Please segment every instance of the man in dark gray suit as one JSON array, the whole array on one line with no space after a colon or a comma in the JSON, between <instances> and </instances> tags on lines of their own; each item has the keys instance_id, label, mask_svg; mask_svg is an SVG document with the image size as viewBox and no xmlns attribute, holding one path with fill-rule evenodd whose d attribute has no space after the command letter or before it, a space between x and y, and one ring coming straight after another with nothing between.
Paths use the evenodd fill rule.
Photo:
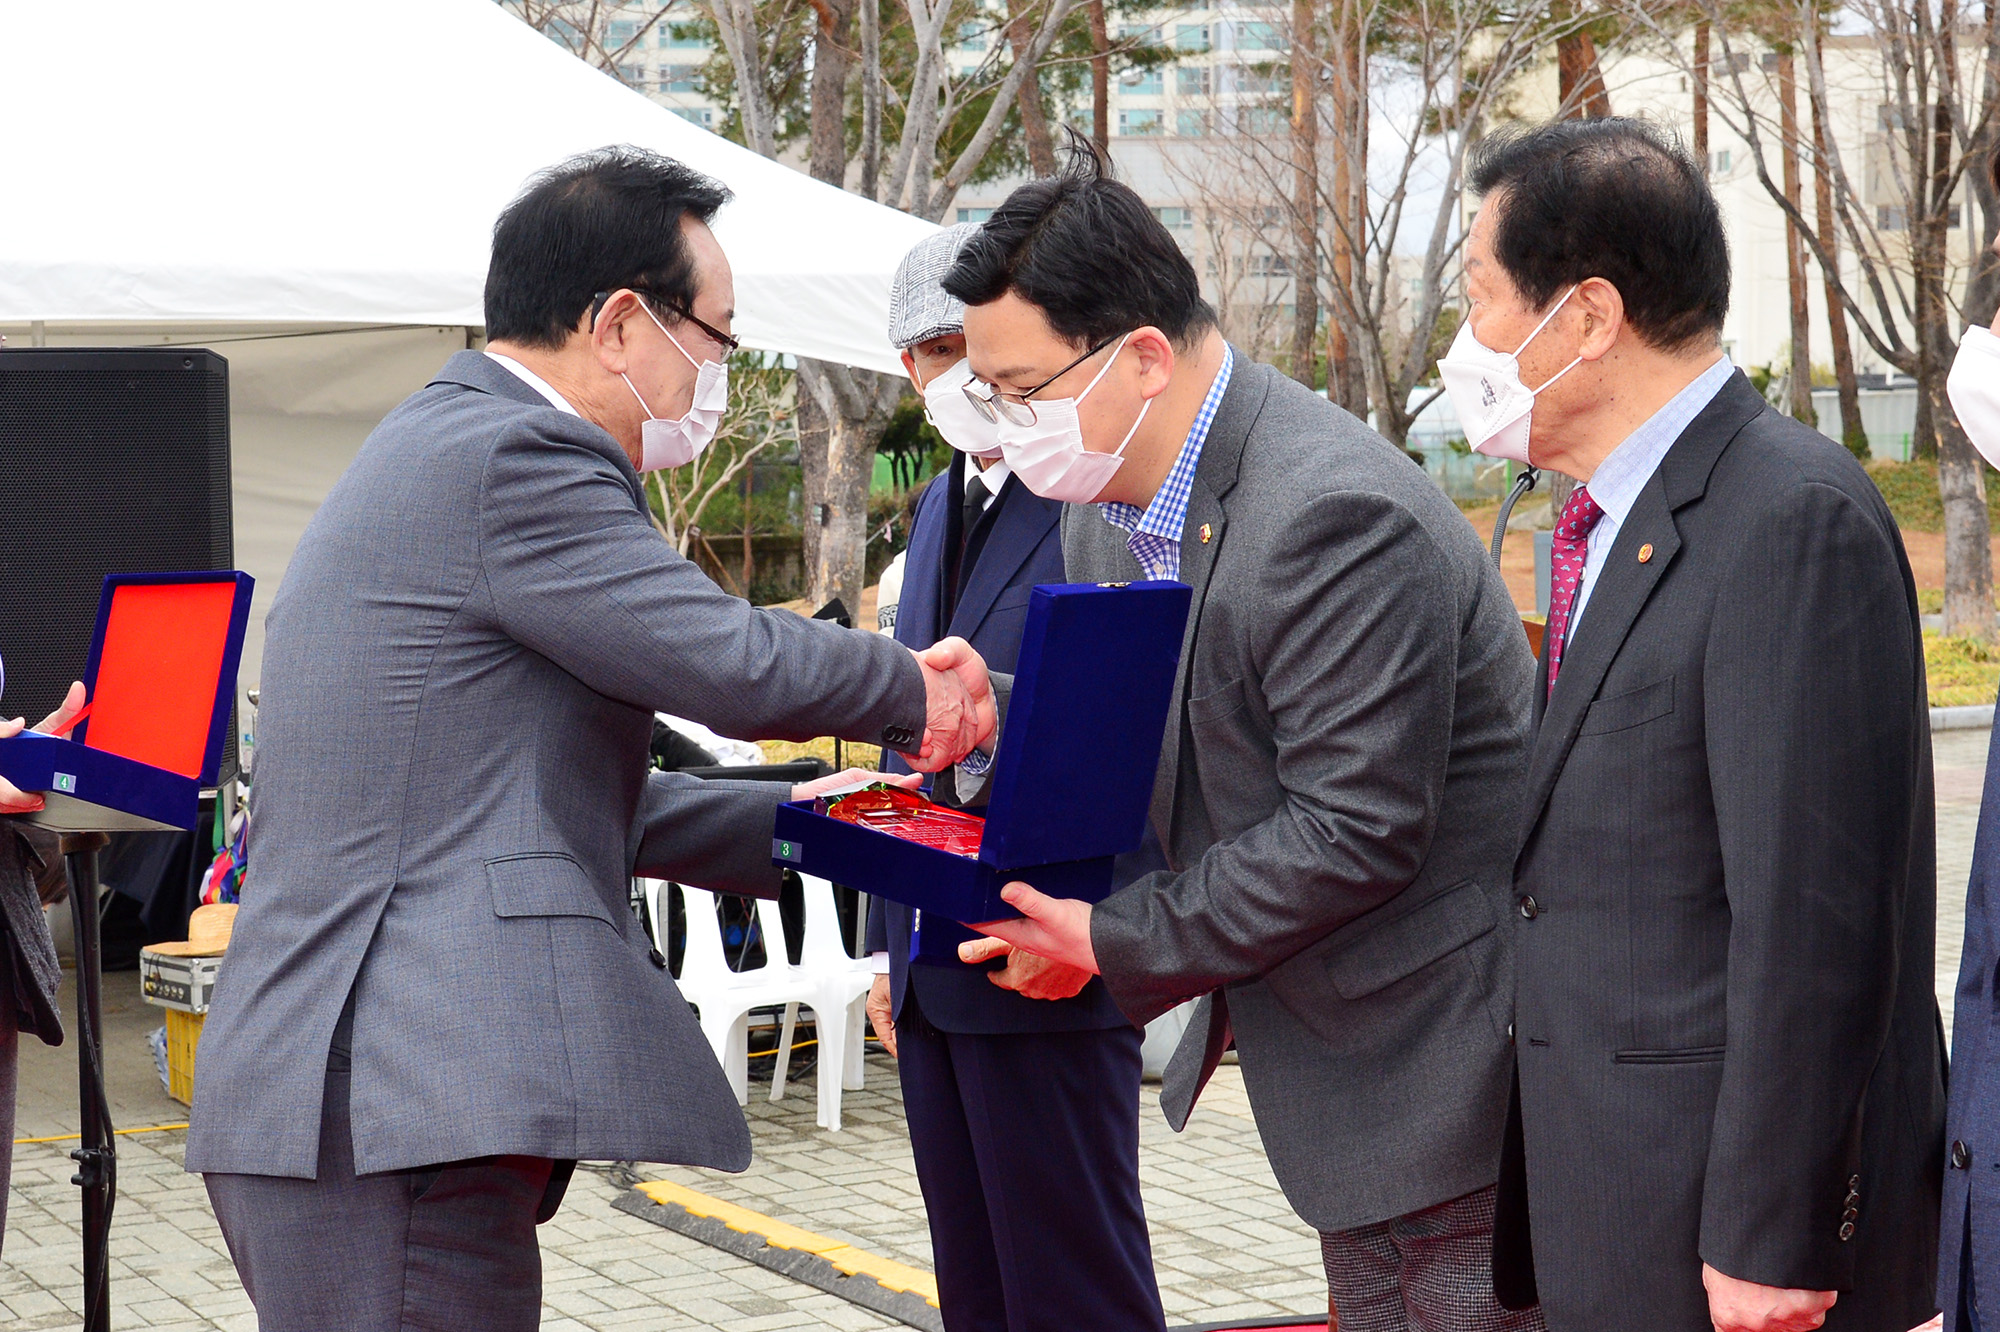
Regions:
<instances>
[{"instance_id":1,"label":"man in dark gray suit","mask_svg":"<svg viewBox=\"0 0 2000 1332\"><path fill-rule=\"evenodd\" d=\"M1485 200L1467 245L1468 328L1444 372L1471 432L1519 435L1535 461L1579 480L1555 527L1555 571L1516 877L1518 1112L1502 1177L1499 1277L1512 1300L1539 1297L1556 1332L1643 1327L1668 1332L1789 1332L1816 1327L1902 1332L1931 1316L1942 1155L1942 1046L1934 995L1934 830L1923 652L1913 583L1895 523L1869 478L1841 446L1770 409L1720 348L1731 270L1719 211L1697 165L1649 124L1600 118L1490 139L1471 176Z\"/></svg>"},{"instance_id":2,"label":"man in dark gray suit","mask_svg":"<svg viewBox=\"0 0 2000 1332\"><path fill-rule=\"evenodd\" d=\"M1081 142L1068 172L1019 188L967 244L944 287L963 301L975 396L995 418L1006 459L1029 487L1074 502L1064 516L1065 573L1071 580L1181 579L1195 594L1151 815L1168 862L1091 907L1010 885L1007 899L1030 919L985 927L996 937L1095 973L1135 1025L1205 995L1167 1074L1162 1103L1178 1128L1233 1035L1264 1143L1288 1200L1322 1234L1327 1278L1343 1332L1540 1328L1539 1314L1502 1311L1490 1290L1490 1235L1507 1089L1509 859L1528 729L1532 661L1511 599L1468 522L1406 455L1320 396L1226 344L1185 257L1145 204Z\"/></svg>"},{"instance_id":3,"label":"man in dark gray suit","mask_svg":"<svg viewBox=\"0 0 2000 1332\"><path fill-rule=\"evenodd\" d=\"M698 454L719 419L733 299L729 266L707 225L727 191L676 162L635 149L604 149L560 165L532 183L498 220L485 295L489 352L461 354L377 427L298 545L267 622L251 879L203 1040L186 1166L201 1173L262 1329L535 1328L541 1312L536 1224L553 1214L577 1158L632 1159L744 1169L751 1148L740 1110L670 975L625 905L633 873L772 897L771 814L787 787L648 774L652 713L665 709L735 737L847 736L911 754L916 767L937 769L992 731L993 713L975 653L957 654L964 676L934 669L892 642L726 597L653 527L638 471Z\"/></svg>"}]
</instances>

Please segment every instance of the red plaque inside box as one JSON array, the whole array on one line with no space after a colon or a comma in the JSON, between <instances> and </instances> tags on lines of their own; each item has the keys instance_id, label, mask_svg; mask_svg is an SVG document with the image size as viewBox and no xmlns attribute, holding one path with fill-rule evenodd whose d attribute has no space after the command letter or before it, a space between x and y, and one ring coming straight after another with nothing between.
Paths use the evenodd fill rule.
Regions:
<instances>
[{"instance_id":1,"label":"red plaque inside box","mask_svg":"<svg viewBox=\"0 0 2000 1332\"><path fill-rule=\"evenodd\" d=\"M931 848L970 858L977 857L984 828L984 820L959 809L938 805L913 792L897 789L870 789L827 801L822 812L832 819L855 824Z\"/></svg>"}]
</instances>

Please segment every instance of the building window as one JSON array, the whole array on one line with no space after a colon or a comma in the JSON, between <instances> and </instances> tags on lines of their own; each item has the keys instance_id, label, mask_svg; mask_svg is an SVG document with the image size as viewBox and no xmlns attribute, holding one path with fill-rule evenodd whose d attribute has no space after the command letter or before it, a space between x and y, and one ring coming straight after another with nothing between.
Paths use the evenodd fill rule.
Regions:
<instances>
[{"instance_id":1,"label":"building window","mask_svg":"<svg viewBox=\"0 0 2000 1332\"><path fill-rule=\"evenodd\" d=\"M1183 231L1192 231L1194 223L1194 209L1186 207L1158 207L1153 210L1162 224L1170 230Z\"/></svg>"},{"instance_id":2,"label":"building window","mask_svg":"<svg viewBox=\"0 0 2000 1332\"><path fill-rule=\"evenodd\" d=\"M713 114L710 109L700 108L675 107L671 108L676 115L692 123L704 128L711 127Z\"/></svg>"},{"instance_id":3,"label":"building window","mask_svg":"<svg viewBox=\"0 0 2000 1332\"><path fill-rule=\"evenodd\" d=\"M1120 135L1134 136L1159 135L1162 131L1162 113L1157 110L1120 110L1119 115L1118 131Z\"/></svg>"},{"instance_id":4,"label":"building window","mask_svg":"<svg viewBox=\"0 0 2000 1332\"><path fill-rule=\"evenodd\" d=\"M1207 137L1210 132L1210 113L1205 109L1182 109L1177 112L1176 121L1176 133L1181 137Z\"/></svg>"},{"instance_id":5,"label":"building window","mask_svg":"<svg viewBox=\"0 0 2000 1332\"><path fill-rule=\"evenodd\" d=\"M1120 80L1123 92L1132 95L1160 95L1163 91L1163 76L1159 67L1128 69L1121 74Z\"/></svg>"},{"instance_id":6,"label":"building window","mask_svg":"<svg viewBox=\"0 0 2000 1332\"><path fill-rule=\"evenodd\" d=\"M1907 229L1907 210L1901 205L1877 205L1877 229L1884 231L1902 231Z\"/></svg>"},{"instance_id":7,"label":"building window","mask_svg":"<svg viewBox=\"0 0 2000 1332\"><path fill-rule=\"evenodd\" d=\"M1273 253L1259 253L1251 256L1250 275L1260 277L1285 277L1290 275L1289 263L1285 256Z\"/></svg>"},{"instance_id":8,"label":"building window","mask_svg":"<svg viewBox=\"0 0 2000 1332\"><path fill-rule=\"evenodd\" d=\"M1248 95L1272 95L1285 90L1289 84L1289 74L1276 67L1244 64L1232 67L1232 86L1236 92Z\"/></svg>"},{"instance_id":9,"label":"building window","mask_svg":"<svg viewBox=\"0 0 2000 1332\"><path fill-rule=\"evenodd\" d=\"M1725 175L1731 170L1732 162L1732 155L1730 150L1718 150L1711 155L1711 170L1714 175Z\"/></svg>"},{"instance_id":10,"label":"building window","mask_svg":"<svg viewBox=\"0 0 2000 1332\"><path fill-rule=\"evenodd\" d=\"M956 210L956 220L960 223L983 223L990 219L994 210L990 207L961 207Z\"/></svg>"},{"instance_id":11,"label":"building window","mask_svg":"<svg viewBox=\"0 0 2000 1332\"><path fill-rule=\"evenodd\" d=\"M658 44L662 47L668 47L678 49L707 49L708 43L693 32L693 25L670 24L661 24L658 30Z\"/></svg>"},{"instance_id":12,"label":"building window","mask_svg":"<svg viewBox=\"0 0 2000 1332\"><path fill-rule=\"evenodd\" d=\"M1270 22L1238 22L1233 26L1234 49L1252 51L1274 51L1282 48L1277 28Z\"/></svg>"},{"instance_id":13,"label":"building window","mask_svg":"<svg viewBox=\"0 0 2000 1332\"><path fill-rule=\"evenodd\" d=\"M661 87L662 92L685 93L695 93L700 91L697 82L702 67L691 65L672 65L660 67Z\"/></svg>"},{"instance_id":14,"label":"building window","mask_svg":"<svg viewBox=\"0 0 2000 1332\"><path fill-rule=\"evenodd\" d=\"M977 51L984 50L987 44L986 39L988 25L978 22L969 21L960 23L958 49L965 51Z\"/></svg>"},{"instance_id":15,"label":"building window","mask_svg":"<svg viewBox=\"0 0 2000 1332\"><path fill-rule=\"evenodd\" d=\"M1266 107L1246 107L1240 109L1238 119L1238 132L1247 135L1273 135L1285 132L1289 125L1288 113L1276 108Z\"/></svg>"},{"instance_id":16,"label":"building window","mask_svg":"<svg viewBox=\"0 0 2000 1332\"><path fill-rule=\"evenodd\" d=\"M608 23L607 44L615 50L633 41L637 35L638 25L636 21L620 20Z\"/></svg>"},{"instance_id":17,"label":"building window","mask_svg":"<svg viewBox=\"0 0 2000 1332\"><path fill-rule=\"evenodd\" d=\"M1177 68L1176 85L1178 94L1182 96L1208 96L1211 91L1211 71L1209 66L1181 66Z\"/></svg>"},{"instance_id":18,"label":"building window","mask_svg":"<svg viewBox=\"0 0 2000 1332\"><path fill-rule=\"evenodd\" d=\"M623 82L630 86L641 87L647 80L647 68L640 65L628 65L622 64L616 67L616 75Z\"/></svg>"},{"instance_id":19,"label":"building window","mask_svg":"<svg viewBox=\"0 0 2000 1332\"><path fill-rule=\"evenodd\" d=\"M581 41L579 33L574 26L560 18L551 18L544 29L545 34L558 43L573 52L581 51Z\"/></svg>"},{"instance_id":20,"label":"building window","mask_svg":"<svg viewBox=\"0 0 2000 1332\"><path fill-rule=\"evenodd\" d=\"M1174 44L1176 49L1185 53L1205 53L1211 49L1210 29L1207 25L1181 24L1176 27Z\"/></svg>"}]
</instances>

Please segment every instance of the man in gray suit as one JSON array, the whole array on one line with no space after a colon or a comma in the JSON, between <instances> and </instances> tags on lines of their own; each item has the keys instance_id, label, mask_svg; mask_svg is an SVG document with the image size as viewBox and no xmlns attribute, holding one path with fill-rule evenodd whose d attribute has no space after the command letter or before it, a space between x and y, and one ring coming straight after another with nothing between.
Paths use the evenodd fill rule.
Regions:
<instances>
[{"instance_id":1,"label":"man in gray suit","mask_svg":"<svg viewBox=\"0 0 2000 1332\"><path fill-rule=\"evenodd\" d=\"M741 1113L670 974L625 906L634 873L775 897L769 835L782 784L711 782L648 772L652 713L666 709L736 737L844 737L883 744L934 770L990 734L994 715L975 653L955 653L962 675L933 668L881 635L851 632L725 596L654 529L638 472L699 453L719 419L733 299L729 266L707 225L727 191L674 161L635 149L605 149L559 165L532 183L497 222L485 297L489 353L463 352L379 425L302 537L267 622L251 880L203 1040L186 1166L201 1173L263 1330L533 1329L541 1311L536 1224L553 1214L577 1158L632 1159L744 1169L751 1149Z\"/></svg>"},{"instance_id":2,"label":"man in gray suit","mask_svg":"<svg viewBox=\"0 0 2000 1332\"><path fill-rule=\"evenodd\" d=\"M1009 886L1006 898L1029 919L984 927L1011 943L1101 976L1135 1025L1205 995L1168 1073L1162 1103L1177 1128L1233 1037L1270 1162L1293 1207L1322 1234L1326 1273L1343 1332L1540 1328L1539 1313L1500 1310L1490 1289L1490 1234L1507 1088L1509 853L1528 727L1532 662L1513 602L1467 521L1408 457L1334 405L1223 341L1186 258L1144 203L1082 143L1064 175L1020 187L967 244L944 287L963 302L974 395L997 423L1008 463L1030 488L1074 502L1064 516L1065 573L1073 580L1181 579L1195 591L1151 821L1169 863L1092 906Z\"/></svg>"}]
</instances>

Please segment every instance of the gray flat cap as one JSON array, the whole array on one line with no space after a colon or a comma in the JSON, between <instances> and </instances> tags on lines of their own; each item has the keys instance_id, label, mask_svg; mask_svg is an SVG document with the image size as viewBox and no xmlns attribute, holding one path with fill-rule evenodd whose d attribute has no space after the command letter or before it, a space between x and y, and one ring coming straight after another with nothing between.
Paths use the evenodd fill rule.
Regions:
<instances>
[{"instance_id":1,"label":"gray flat cap","mask_svg":"<svg viewBox=\"0 0 2000 1332\"><path fill-rule=\"evenodd\" d=\"M978 228L976 223L967 222L948 227L919 243L904 257L894 275L890 296L889 337L894 346L905 350L929 338L963 332L964 305L946 293L941 286L963 245Z\"/></svg>"}]
</instances>

